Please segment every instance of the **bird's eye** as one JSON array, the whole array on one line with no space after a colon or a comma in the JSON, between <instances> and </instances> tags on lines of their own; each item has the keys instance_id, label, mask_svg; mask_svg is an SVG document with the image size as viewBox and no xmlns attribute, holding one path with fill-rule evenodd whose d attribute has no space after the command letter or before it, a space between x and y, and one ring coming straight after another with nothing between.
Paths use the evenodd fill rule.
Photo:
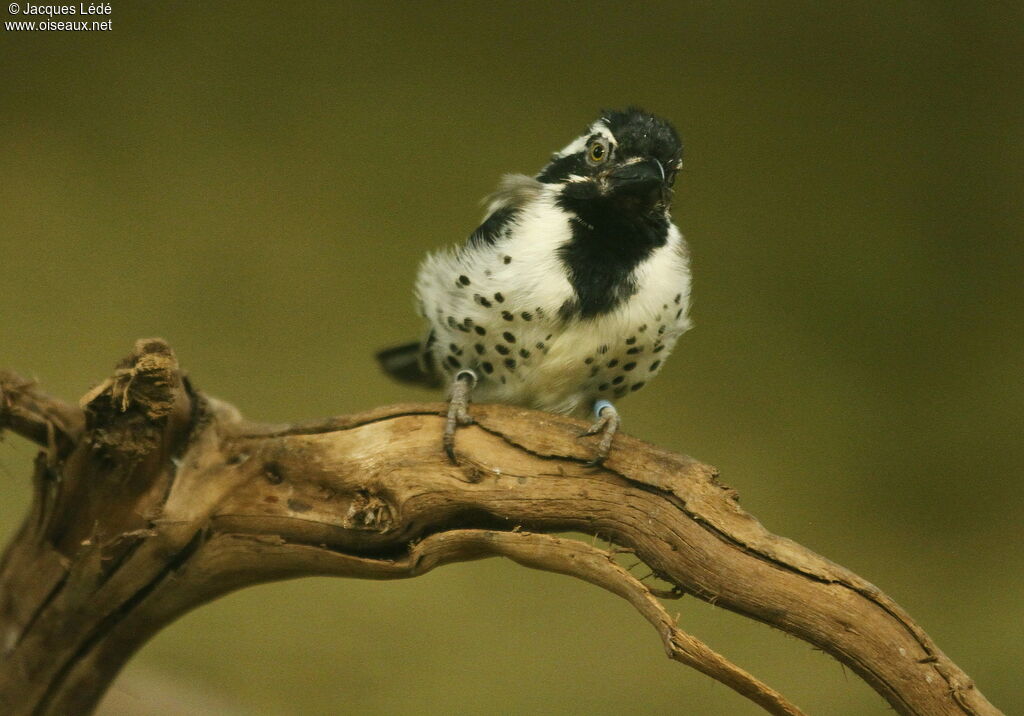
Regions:
<instances>
[{"instance_id":1,"label":"bird's eye","mask_svg":"<svg viewBox=\"0 0 1024 716\"><path fill-rule=\"evenodd\" d=\"M587 159L590 164L595 165L603 163L607 159L610 152L610 148L608 142L602 139L596 139L588 146Z\"/></svg>"}]
</instances>

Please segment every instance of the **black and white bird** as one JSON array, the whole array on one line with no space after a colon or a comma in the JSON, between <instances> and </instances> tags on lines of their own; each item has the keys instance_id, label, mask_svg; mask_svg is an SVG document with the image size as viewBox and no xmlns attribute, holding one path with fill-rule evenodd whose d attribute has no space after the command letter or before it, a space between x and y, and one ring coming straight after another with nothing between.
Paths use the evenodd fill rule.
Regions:
<instances>
[{"instance_id":1,"label":"black and white bird","mask_svg":"<svg viewBox=\"0 0 1024 716\"><path fill-rule=\"evenodd\" d=\"M666 121L641 110L605 111L586 131L553 156L537 176L507 175L487 202L486 218L463 245L428 255L420 267L416 287L418 311L429 324L424 340L379 352L378 359L386 372L401 381L449 389L449 412L443 445L453 461L455 427L473 422L467 411L470 393L476 400L514 404L582 417L592 412L597 420L586 434L602 434L595 461L606 458L620 418L612 402L644 387L658 374L680 335L689 328L690 269L686 244L670 215L673 184L682 162L682 147L675 129Z\"/></svg>"}]
</instances>

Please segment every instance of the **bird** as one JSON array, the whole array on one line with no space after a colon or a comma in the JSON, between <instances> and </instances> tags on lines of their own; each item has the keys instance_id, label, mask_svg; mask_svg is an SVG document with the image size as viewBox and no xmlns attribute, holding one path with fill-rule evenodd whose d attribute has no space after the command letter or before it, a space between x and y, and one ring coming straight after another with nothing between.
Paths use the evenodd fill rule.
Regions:
<instances>
[{"instance_id":1,"label":"bird","mask_svg":"<svg viewBox=\"0 0 1024 716\"><path fill-rule=\"evenodd\" d=\"M463 243L427 254L419 269L415 285L416 308L426 324L424 338L380 351L376 358L385 372L400 382L447 389L448 407L442 446L454 464L456 428L473 423L468 407L470 400L517 405L584 418L592 414L594 422L583 435L601 435L592 462L599 465L607 458L621 421L615 402L643 388L660 372L680 336L692 326L689 316L691 277L688 245L671 217L674 182L682 166L683 148L677 132L670 122L636 107L604 111L582 133L553 155L536 175L507 174L487 200L485 218Z\"/></svg>"}]
</instances>

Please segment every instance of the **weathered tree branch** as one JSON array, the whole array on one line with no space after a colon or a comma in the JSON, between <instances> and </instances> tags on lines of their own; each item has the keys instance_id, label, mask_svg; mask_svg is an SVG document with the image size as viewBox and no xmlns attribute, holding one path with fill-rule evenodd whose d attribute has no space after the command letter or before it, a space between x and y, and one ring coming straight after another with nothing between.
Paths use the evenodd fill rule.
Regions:
<instances>
[{"instance_id":1,"label":"weathered tree branch","mask_svg":"<svg viewBox=\"0 0 1024 716\"><path fill-rule=\"evenodd\" d=\"M182 376L170 349L160 340L147 340L77 407L66 405L12 374L0 374L0 425L43 446L35 465L33 506L0 565L0 711L12 714L86 713L93 708L126 660L155 632L185 612L224 593L257 583L315 574L381 579L412 577L444 564L492 556L590 581L626 599L658 629L669 656L730 686L774 714L798 714L797 707L675 626L649 587L614 562L611 552L550 534L569 530L600 535L634 553L680 594L689 593L802 638L848 665L902 714L995 714L999 713L900 607L868 582L789 540L772 535L736 504L735 493L718 482L714 468L620 435L610 458L601 469L586 465L592 447L578 439L581 425L570 419L503 406L474 405L476 425L459 430L457 443L460 465L450 465L440 448L441 405L398 406L306 425L268 426L245 423L232 407L196 392Z\"/></svg>"}]
</instances>

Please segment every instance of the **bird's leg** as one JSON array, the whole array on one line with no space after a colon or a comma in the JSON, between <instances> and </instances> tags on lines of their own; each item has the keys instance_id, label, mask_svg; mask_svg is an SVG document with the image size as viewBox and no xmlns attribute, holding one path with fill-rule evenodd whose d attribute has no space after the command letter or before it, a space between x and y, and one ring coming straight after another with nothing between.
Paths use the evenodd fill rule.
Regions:
<instances>
[{"instance_id":1,"label":"bird's leg","mask_svg":"<svg viewBox=\"0 0 1024 716\"><path fill-rule=\"evenodd\" d=\"M587 436L602 433L594 459L590 461L592 465L600 465L607 457L611 447L613 438L620 425L620 417L614 406L608 400L600 399L594 403L594 413L597 420L583 435Z\"/></svg>"},{"instance_id":2,"label":"bird's leg","mask_svg":"<svg viewBox=\"0 0 1024 716\"><path fill-rule=\"evenodd\" d=\"M453 464L457 464L454 449L455 432L458 426L470 425L474 422L467 409L470 401L470 395L478 380L476 373L471 370L465 369L459 371L455 376L450 389L448 410L443 439L444 447L446 453Z\"/></svg>"}]
</instances>

